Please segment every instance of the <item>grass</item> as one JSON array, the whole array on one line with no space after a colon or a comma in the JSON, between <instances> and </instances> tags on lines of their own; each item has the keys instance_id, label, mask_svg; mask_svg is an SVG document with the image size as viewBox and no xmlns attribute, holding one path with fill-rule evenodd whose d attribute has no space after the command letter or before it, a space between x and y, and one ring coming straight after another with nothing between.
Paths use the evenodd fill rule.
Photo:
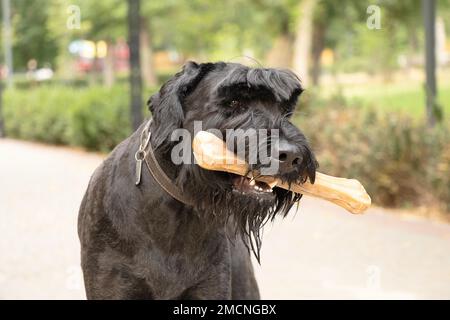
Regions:
<instances>
[{"instance_id":1,"label":"grass","mask_svg":"<svg viewBox=\"0 0 450 320\"><path fill-rule=\"evenodd\" d=\"M373 108L380 109L387 112L398 112L407 114L417 119L424 118L425 114L425 94L423 86L417 83L400 83L398 84L378 84L362 86L345 89L344 94L352 104L359 105L364 108ZM446 83L438 87L438 102L443 109L445 118L450 119L450 84Z\"/></svg>"}]
</instances>

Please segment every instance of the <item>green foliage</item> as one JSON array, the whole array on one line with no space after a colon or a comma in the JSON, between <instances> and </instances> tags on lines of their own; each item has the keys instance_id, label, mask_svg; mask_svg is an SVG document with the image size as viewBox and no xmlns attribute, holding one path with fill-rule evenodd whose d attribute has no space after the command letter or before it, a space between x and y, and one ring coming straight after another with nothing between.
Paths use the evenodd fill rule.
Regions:
<instances>
[{"instance_id":1,"label":"green foliage","mask_svg":"<svg viewBox=\"0 0 450 320\"><path fill-rule=\"evenodd\" d=\"M4 92L4 99L3 112L5 127L7 135L28 140L34 140L58 144L70 142L67 129L69 120L68 104L72 102L75 96L73 92L61 91L46 87L38 90L29 90L25 91L15 90L8 90Z\"/></svg>"},{"instance_id":2,"label":"green foliage","mask_svg":"<svg viewBox=\"0 0 450 320\"><path fill-rule=\"evenodd\" d=\"M112 89L98 88L94 90L90 89L83 93L82 98L76 100L70 113L70 125L68 129L71 144L82 146L91 149L97 149L103 151L110 150L127 136L131 132L128 107L129 102L127 92L123 92L124 88L117 87Z\"/></svg>"},{"instance_id":3,"label":"green foliage","mask_svg":"<svg viewBox=\"0 0 450 320\"><path fill-rule=\"evenodd\" d=\"M15 68L19 70L26 70L27 62L31 59L36 59L41 68L44 64L54 64L56 56L58 55L58 40L52 32L50 32L48 25L50 19L49 12L48 0L17 0L11 2L12 6L11 10L14 14L12 21L13 29L13 46L14 58L13 60Z\"/></svg>"},{"instance_id":4,"label":"green foliage","mask_svg":"<svg viewBox=\"0 0 450 320\"><path fill-rule=\"evenodd\" d=\"M119 0L104 0L100 1L84 0L73 0L71 4L77 5L80 7L81 15L81 32L79 32L81 36L91 40L109 40L121 38L125 38L127 35L127 1Z\"/></svg>"},{"instance_id":5,"label":"green foliage","mask_svg":"<svg viewBox=\"0 0 450 320\"><path fill-rule=\"evenodd\" d=\"M407 83L395 84L391 83L387 84L372 84L368 85L364 84L360 86L354 85L353 87L345 89L346 95L353 104L368 109L378 108L382 112L399 112L407 114L416 119L425 119L425 92L424 87L420 82L415 83L411 81ZM438 86L438 92L437 103L442 107L443 117L449 119L450 115L450 86L446 84Z\"/></svg>"},{"instance_id":6,"label":"green foliage","mask_svg":"<svg viewBox=\"0 0 450 320\"><path fill-rule=\"evenodd\" d=\"M376 112L371 110L349 107L336 107L330 108L320 108L308 113L308 117L297 116L295 121L304 131L311 141L313 147L316 151L322 172L357 179L362 182L376 204L387 206L398 206L423 204L432 205L442 204L450 211L450 121L433 129L429 128L422 122L413 120L407 116L397 113Z\"/></svg>"},{"instance_id":7,"label":"green foliage","mask_svg":"<svg viewBox=\"0 0 450 320\"><path fill-rule=\"evenodd\" d=\"M176 0L157 0L153 1L141 1L141 18L143 27L148 29L150 44L154 50L175 50L184 57L195 57L202 60L229 60L244 53L248 53L262 61L273 45L273 41L281 35L294 40L298 25L300 0L261 0L253 1L239 0L219 1L197 0L186 1ZM314 27L324 31L323 46L334 50L338 71L378 71L395 67L397 54L415 54L420 50L422 41L420 6L416 0L380 0L376 1L344 0L339 1L319 0L314 13ZM70 40L82 38L93 40L106 40L114 43L117 39L127 39L127 2L122 0L104 0L100 1L84 0L12 0L12 15L14 34L14 62L17 70L25 70L27 61L32 58L36 58L41 66L48 61L59 72L67 66L69 58L67 47ZM382 30L370 30L366 27L367 7L372 4L379 5L382 11L381 20ZM68 5L78 5L81 11L81 29L67 30L66 23L69 16L67 11ZM449 0L443 0L438 2L438 15L447 21L450 14Z\"/></svg>"},{"instance_id":8,"label":"green foliage","mask_svg":"<svg viewBox=\"0 0 450 320\"><path fill-rule=\"evenodd\" d=\"M187 56L195 56L212 60L228 60L240 54L246 49L251 49L258 53L270 48L270 41L273 34L273 20L277 15L267 10L266 6L258 2L241 0L219 1L196 0L188 1L180 1L172 0L163 2L153 1L143 3L142 13L149 25L154 48L158 50L163 49L175 49ZM272 16L272 21L268 18Z\"/></svg>"},{"instance_id":9,"label":"green foliage","mask_svg":"<svg viewBox=\"0 0 450 320\"><path fill-rule=\"evenodd\" d=\"M58 144L66 144L84 147L88 149L106 151L110 150L131 132L128 107L128 89L124 86L117 86L110 89L99 87L93 87L80 89L57 86L48 87L44 86L25 90L5 90L5 100L3 112L6 132L8 136L29 140Z\"/></svg>"},{"instance_id":10,"label":"green foliage","mask_svg":"<svg viewBox=\"0 0 450 320\"><path fill-rule=\"evenodd\" d=\"M334 49L336 56L336 63L334 67L337 71L352 72L365 71L373 74L379 72L389 77L392 70L398 67L397 58L399 54L414 55L420 50L422 41L421 23L421 5L415 0L394 0L360 1L347 0L338 2L323 0L316 14L316 24L326 22L326 29L325 46ZM366 10L369 5L378 5L380 9L381 29L368 29L367 24L368 14Z\"/></svg>"},{"instance_id":11,"label":"green foliage","mask_svg":"<svg viewBox=\"0 0 450 320\"><path fill-rule=\"evenodd\" d=\"M351 36L347 37L341 45L338 45L340 51L343 56L339 66L342 71L349 72L354 72L362 70L366 71L372 74L379 72L384 72L395 69L397 66L398 39L397 34L386 28L378 30L369 30L364 22L354 26L354 32Z\"/></svg>"}]
</instances>

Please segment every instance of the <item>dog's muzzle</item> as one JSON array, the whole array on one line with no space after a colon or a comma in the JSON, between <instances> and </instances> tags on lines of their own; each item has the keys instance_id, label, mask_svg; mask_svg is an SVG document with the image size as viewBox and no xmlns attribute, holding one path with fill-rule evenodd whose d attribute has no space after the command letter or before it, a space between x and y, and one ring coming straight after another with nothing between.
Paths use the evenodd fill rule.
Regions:
<instances>
[{"instance_id":1,"label":"dog's muzzle","mask_svg":"<svg viewBox=\"0 0 450 320\"><path fill-rule=\"evenodd\" d=\"M285 138L280 140L279 148L277 152L271 156L271 161L276 161L278 165L278 175L285 175L293 173L294 171L298 171L298 169L302 162L304 156L300 152L297 146L293 144L290 144Z\"/></svg>"}]
</instances>

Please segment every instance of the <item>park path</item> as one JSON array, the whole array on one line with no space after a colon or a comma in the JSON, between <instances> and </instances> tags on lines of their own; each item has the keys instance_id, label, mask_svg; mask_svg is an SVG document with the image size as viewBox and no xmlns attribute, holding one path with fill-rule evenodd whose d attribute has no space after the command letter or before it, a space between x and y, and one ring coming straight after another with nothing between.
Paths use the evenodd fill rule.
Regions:
<instances>
[{"instance_id":1,"label":"park path","mask_svg":"<svg viewBox=\"0 0 450 320\"><path fill-rule=\"evenodd\" d=\"M305 197L302 201L299 212L266 228L263 244L261 265L255 268L263 299L287 299L332 298L345 299L384 298L388 299L443 298L450 299L450 225L395 214L379 208L370 209L365 215L353 216L331 204ZM91 174L103 159L102 155L84 152L63 147L55 147L0 138L0 299L22 299L26 298L47 299L74 299L85 298L79 264L79 247L76 227L78 207Z\"/></svg>"}]
</instances>

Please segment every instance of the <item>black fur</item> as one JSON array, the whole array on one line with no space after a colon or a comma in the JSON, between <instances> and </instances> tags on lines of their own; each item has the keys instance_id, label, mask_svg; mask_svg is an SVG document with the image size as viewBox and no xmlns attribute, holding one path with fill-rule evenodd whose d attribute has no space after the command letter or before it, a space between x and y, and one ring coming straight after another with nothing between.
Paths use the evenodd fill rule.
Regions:
<instances>
[{"instance_id":1,"label":"black fur","mask_svg":"<svg viewBox=\"0 0 450 320\"><path fill-rule=\"evenodd\" d=\"M233 175L205 170L194 164L175 165L171 162L170 153L175 143L170 138L174 129L185 128L194 135L194 120L203 121L203 129L218 128L225 138L226 129L274 129L279 129L281 138L301 155L301 160L293 171L278 176L289 183L301 179L314 181L317 162L303 134L289 120L302 90L299 79L291 72L284 70L253 68L231 63L211 63L199 64L190 61L148 101L153 115L151 144L162 168L183 191L195 201L193 208L177 201L164 192L144 168L141 186L134 187L134 154L138 147L141 128L117 147L93 176L80 208L79 225L82 253L82 264L88 298L144 298L167 299L183 298L250 299L259 298L248 249L252 249L258 260L261 246L260 228L278 214L284 216L302 196L276 187L271 196L260 198L242 194L232 190ZM270 136L259 143L258 148L271 146ZM259 162L250 168L256 175L264 165ZM257 151L248 147L247 154Z\"/></svg>"}]
</instances>

